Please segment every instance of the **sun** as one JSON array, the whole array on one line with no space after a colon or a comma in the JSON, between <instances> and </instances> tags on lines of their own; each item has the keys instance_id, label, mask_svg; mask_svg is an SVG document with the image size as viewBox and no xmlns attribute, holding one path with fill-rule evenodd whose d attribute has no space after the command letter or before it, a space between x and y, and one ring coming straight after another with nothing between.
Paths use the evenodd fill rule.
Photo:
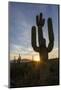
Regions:
<instances>
[{"instance_id":1,"label":"sun","mask_svg":"<svg viewBox=\"0 0 61 90\"><path fill-rule=\"evenodd\" d=\"M34 57L34 61L35 61L39 62L40 60L39 55L38 55Z\"/></svg>"}]
</instances>

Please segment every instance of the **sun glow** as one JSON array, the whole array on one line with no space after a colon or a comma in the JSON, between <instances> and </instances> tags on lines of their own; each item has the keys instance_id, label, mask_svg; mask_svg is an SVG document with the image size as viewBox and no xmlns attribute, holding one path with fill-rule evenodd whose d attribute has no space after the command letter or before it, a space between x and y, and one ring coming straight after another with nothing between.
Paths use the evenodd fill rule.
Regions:
<instances>
[{"instance_id":1,"label":"sun glow","mask_svg":"<svg viewBox=\"0 0 61 90\"><path fill-rule=\"evenodd\" d=\"M34 56L34 61L35 61L39 62L40 60L39 55L35 55L37 56Z\"/></svg>"}]
</instances>

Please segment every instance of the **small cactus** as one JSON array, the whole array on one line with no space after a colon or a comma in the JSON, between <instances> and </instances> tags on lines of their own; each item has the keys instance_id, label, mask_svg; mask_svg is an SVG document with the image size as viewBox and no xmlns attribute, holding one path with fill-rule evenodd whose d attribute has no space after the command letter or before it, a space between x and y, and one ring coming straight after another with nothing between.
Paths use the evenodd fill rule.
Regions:
<instances>
[{"instance_id":1,"label":"small cactus","mask_svg":"<svg viewBox=\"0 0 61 90\"><path fill-rule=\"evenodd\" d=\"M49 40L49 44L47 48L46 45L46 41L43 37L43 33L42 29L45 23L45 18L44 20L43 16L41 12L39 16L37 14L36 19L36 23L38 30L38 40L39 46L37 46L36 37L36 26L32 26L31 39L31 43L34 50L34 51L39 52L40 57L40 61L42 58L42 60L47 61L48 59L48 53L51 52L52 48L53 50L54 42L54 35L53 30L52 19L50 18L48 18L48 23L47 21L48 25L48 32Z\"/></svg>"},{"instance_id":2,"label":"small cactus","mask_svg":"<svg viewBox=\"0 0 61 90\"><path fill-rule=\"evenodd\" d=\"M17 61L19 64L21 60L21 58L20 53Z\"/></svg>"}]
</instances>

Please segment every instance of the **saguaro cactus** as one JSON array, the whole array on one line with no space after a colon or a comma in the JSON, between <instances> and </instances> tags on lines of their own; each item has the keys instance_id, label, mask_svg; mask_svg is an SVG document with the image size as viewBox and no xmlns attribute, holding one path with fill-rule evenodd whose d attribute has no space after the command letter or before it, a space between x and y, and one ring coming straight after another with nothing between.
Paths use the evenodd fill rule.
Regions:
<instances>
[{"instance_id":1,"label":"saguaro cactus","mask_svg":"<svg viewBox=\"0 0 61 90\"><path fill-rule=\"evenodd\" d=\"M50 18L49 17L47 22L48 24L48 32L49 40L49 44L47 48L46 45L46 41L43 37L43 33L42 29L45 23L45 19L42 17L42 13L40 13L39 17L37 14L36 19L36 23L38 30L38 40L39 46L37 46L37 42L36 37L37 39L36 34L37 34L36 31L36 26L32 26L31 39L31 43L34 50L34 51L39 52L40 57L40 61L41 59L45 61L48 60L48 53L53 49L54 41L53 27L52 23L52 19Z\"/></svg>"}]
</instances>

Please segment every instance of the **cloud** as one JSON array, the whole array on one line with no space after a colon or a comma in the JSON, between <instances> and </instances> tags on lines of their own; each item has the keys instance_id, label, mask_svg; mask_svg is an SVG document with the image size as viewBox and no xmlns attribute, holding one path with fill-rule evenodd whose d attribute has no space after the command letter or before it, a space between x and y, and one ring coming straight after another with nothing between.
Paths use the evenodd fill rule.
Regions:
<instances>
[{"instance_id":1,"label":"cloud","mask_svg":"<svg viewBox=\"0 0 61 90\"><path fill-rule=\"evenodd\" d=\"M21 56L25 56L23 55L29 56L30 54L30 56L38 54L37 55L39 54L35 52L34 51L32 47L26 47L18 45L11 43L10 46L10 59L13 59L15 55L17 58L20 53Z\"/></svg>"},{"instance_id":2,"label":"cloud","mask_svg":"<svg viewBox=\"0 0 61 90\"><path fill-rule=\"evenodd\" d=\"M58 48L54 48L49 54L49 58L58 58Z\"/></svg>"},{"instance_id":3,"label":"cloud","mask_svg":"<svg viewBox=\"0 0 61 90\"><path fill-rule=\"evenodd\" d=\"M10 46L10 53L17 52L15 53L26 54L32 52L33 52L33 51L32 47L27 47L19 45L18 45L11 43Z\"/></svg>"},{"instance_id":4,"label":"cloud","mask_svg":"<svg viewBox=\"0 0 61 90\"><path fill-rule=\"evenodd\" d=\"M10 44L10 59L13 59L15 55L17 58L19 54L22 56L29 57L27 56L32 57L32 55L36 56L40 54L39 53L34 51L32 47L26 47L26 48L23 46L12 44ZM58 48L54 48L48 55L49 60L51 57L51 59L54 58L58 58Z\"/></svg>"}]
</instances>

